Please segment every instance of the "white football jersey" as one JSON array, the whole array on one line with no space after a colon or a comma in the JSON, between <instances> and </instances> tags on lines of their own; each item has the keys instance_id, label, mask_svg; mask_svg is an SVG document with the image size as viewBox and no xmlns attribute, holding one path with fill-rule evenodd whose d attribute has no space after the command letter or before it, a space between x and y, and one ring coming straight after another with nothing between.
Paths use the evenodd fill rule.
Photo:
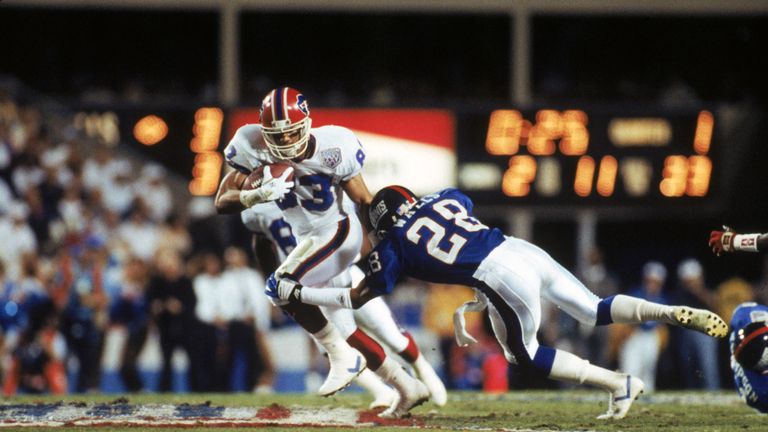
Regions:
<instances>
[{"instance_id":1,"label":"white football jersey","mask_svg":"<svg viewBox=\"0 0 768 432\"><path fill-rule=\"evenodd\" d=\"M291 226L284 220L282 212L274 201L258 204L241 211L241 219L245 226L252 232L264 234L275 246L278 256L278 262L282 263L290 252L295 248L297 241L293 234Z\"/></svg>"},{"instance_id":2,"label":"white football jersey","mask_svg":"<svg viewBox=\"0 0 768 432\"><path fill-rule=\"evenodd\" d=\"M288 161L294 168L295 187L282 199L275 202L283 212L285 220L289 223L299 238L311 232L335 223L347 216L342 204L343 191L339 183L349 180L360 173L365 157L362 147L353 132L346 128L335 126L325 126L311 129L314 145L311 156L297 163ZM276 162L264 143L261 132L261 125L251 124L240 127L223 152L228 164L242 172L248 174L258 167Z\"/></svg>"}]
</instances>

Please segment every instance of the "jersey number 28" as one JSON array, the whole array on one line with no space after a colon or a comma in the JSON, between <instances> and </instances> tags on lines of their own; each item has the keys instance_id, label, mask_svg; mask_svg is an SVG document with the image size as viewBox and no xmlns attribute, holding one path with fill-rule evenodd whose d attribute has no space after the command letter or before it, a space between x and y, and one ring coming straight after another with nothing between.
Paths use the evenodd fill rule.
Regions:
<instances>
[{"instance_id":1,"label":"jersey number 28","mask_svg":"<svg viewBox=\"0 0 768 432\"><path fill-rule=\"evenodd\" d=\"M448 250L441 249L440 244L446 234L446 228L438 222L428 217L419 217L408 230L406 234L409 241L418 244L422 237L420 231L423 227L428 230L430 237L427 243L426 248L429 255L449 265L454 263L460 251L467 241L465 237L455 233L448 238L448 242L451 244ZM469 232L474 232L489 228L481 223L475 218L469 215L465 207L452 198L439 201L432 206L433 210L444 219Z\"/></svg>"}]
</instances>

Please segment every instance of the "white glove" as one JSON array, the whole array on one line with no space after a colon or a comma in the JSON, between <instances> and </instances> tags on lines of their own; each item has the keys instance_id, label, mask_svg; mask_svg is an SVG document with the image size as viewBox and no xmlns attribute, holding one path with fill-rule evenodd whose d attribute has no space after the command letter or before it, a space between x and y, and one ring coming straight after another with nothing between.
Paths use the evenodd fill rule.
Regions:
<instances>
[{"instance_id":1,"label":"white glove","mask_svg":"<svg viewBox=\"0 0 768 432\"><path fill-rule=\"evenodd\" d=\"M470 334L466 331L466 324L464 316L464 312L479 312L483 310L487 307L487 300L485 296L479 293L473 301L466 302L456 309L453 316L455 336L457 343L460 347L465 347L478 341Z\"/></svg>"},{"instance_id":2,"label":"white glove","mask_svg":"<svg viewBox=\"0 0 768 432\"><path fill-rule=\"evenodd\" d=\"M281 199L294 185L294 181L286 181L287 177L294 171L292 167L287 168L280 177L274 178L271 174L269 166L265 166L263 179L260 187L252 190L241 190L239 195L240 201L247 209L256 204Z\"/></svg>"}]
</instances>

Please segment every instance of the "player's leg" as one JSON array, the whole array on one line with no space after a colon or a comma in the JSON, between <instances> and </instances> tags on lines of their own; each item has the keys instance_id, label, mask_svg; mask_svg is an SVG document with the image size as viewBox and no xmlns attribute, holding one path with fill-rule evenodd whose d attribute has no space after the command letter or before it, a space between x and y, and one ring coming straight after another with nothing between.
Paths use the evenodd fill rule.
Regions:
<instances>
[{"instance_id":1,"label":"player's leg","mask_svg":"<svg viewBox=\"0 0 768 432\"><path fill-rule=\"evenodd\" d=\"M345 277L341 274L348 269L359 254L363 241L362 231L359 220L354 215L336 223L334 229L319 230L312 235L301 240L276 272L279 275L297 281L306 286L324 286L335 277ZM428 390L422 383L408 375L396 361L387 357L379 344L365 333L356 328L353 321L352 326L343 331L349 344L361 351L368 361L368 366L387 383L393 386L400 394L400 401L392 407L391 411L381 414L396 417L407 414L408 410L426 401L429 396ZM329 308L324 310L330 317L337 313ZM333 318L334 323L338 322Z\"/></svg>"},{"instance_id":2,"label":"player's leg","mask_svg":"<svg viewBox=\"0 0 768 432\"><path fill-rule=\"evenodd\" d=\"M330 370L328 376L318 391L322 396L329 396L348 386L354 378L358 376L366 367L366 358L346 341L334 324L329 322L318 307L299 303L287 303L279 306L301 326L325 349L328 354L330 365Z\"/></svg>"},{"instance_id":3,"label":"player's leg","mask_svg":"<svg viewBox=\"0 0 768 432\"><path fill-rule=\"evenodd\" d=\"M484 283L477 287L489 300L488 310L495 336L502 347L508 360L552 379L591 385L608 391L611 395L609 410L606 417L619 418L624 416L634 400L642 390L642 382L638 379L593 365L571 353L539 345L536 336L541 320L540 294L548 274L542 270L546 268L537 256L531 256L530 250L521 242L508 240L485 259L474 276Z\"/></svg>"},{"instance_id":4,"label":"player's leg","mask_svg":"<svg viewBox=\"0 0 768 432\"><path fill-rule=\"evenodd\" d=\"M352 309L321 307L322 311L339 330L342 337L352 346L361 352L366 359L369 371L362 373L356 378L355 382L375 397L369 408L384 407L389 408L394 402L397 396L396 391L386 385L376 372L387 359L383 348L364 333L359 330L355 322Z\"/></svg>"},{"instance_id":5,"label":"player's leg","mask_svg":"<svg viewBox=\"0 0 768 432\"><path fill-rule=\"evenodd\" d=\"M429 389L432 401L439 406L444 406L447 401L447 393L444 385L430 364L421 353L412 336L397 325L388 306L381 296L369 301L359 309L354 310L355 322L391 349L412 366L417 376Z\"/></svg>"},{"instance_id":6,"label":"player's leg","mask_svg":"<svg viewBox=\"0 0 768 432\"><path fill-rule=\"evenodd\" d=\"M390 309L381 296L369 301L359 309L353 310L356 322L396 353L412 366L417 376L429 389L432 401L439 406L444 406L447 401L447 393L445 386L436 373L431 365L422 354L410 333L400 328L395 321ZM351 280L351 286L356 286L365 276L357 266L351 266L347 272Z\"/></svg>"},{"instance_id":7,"label":"player's leg","mask_svg":"<svg viewBox=\"0 0 768 432\"><path fill-rule=\"evenodd\" d=\"M410 409L426 401L429 396L429 390L419 381L408 375L398 362L388 356L380 344L366 333L356 326L351 309L323 307L323 311L339 328L342 335L346 337L347 342L366 356L368 367L386 383L392 386L397 392L399 396L387 410L380 414L384 417L401 417L407 414Z\"/></svg>"},{"instance_id":8,"label":"player's leg","mask_svg":"<svg viewBox=\"0 0 768 432\"><path fill-rule=\"evenodd\" d=\"M327 281L347 267L354 258L361 245L361 234L357 231L352 231L349 217L337 223L335 227L330 227L316 234L303 237L274 273L305 284L320 284ZM290 315L326 349L330 364L329 376L320 388L320 393L327 396L347 386L366 366L367 358L351 347L333 324L329 324L320 309L305 304L287 304L274 302Z\"/></svg>"},{"instance_id":9,"label":"player's leg","mask_svg":"<svg viewBox=\"0 0 768 432\"><path fill-rule=\"evenodd\" d=\"M713 337L726 337L729 328L723 319L711 311L683 306L668 306L625 295L616 295L601 299L596 296L570 272L557 262L547 253L533 244L517 239L504 243L521 256L525 263L540 274L542 279L541 295L581 322L590 325L605 325L613 323L635 324L650 321L659 321L695 330Z\"/></svg>"}]
</instances>

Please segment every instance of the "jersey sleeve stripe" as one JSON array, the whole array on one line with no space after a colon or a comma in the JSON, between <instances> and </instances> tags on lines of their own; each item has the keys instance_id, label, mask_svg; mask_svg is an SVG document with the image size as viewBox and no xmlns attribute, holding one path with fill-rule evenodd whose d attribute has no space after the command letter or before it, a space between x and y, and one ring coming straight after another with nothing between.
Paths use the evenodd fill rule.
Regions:
<instances>
[{"instance_id":1,"label":"jersey sleeve stripe","mask_svg":"<svg viewBox=\"0 0 768 432\"><path fill-rule=\"evenodd\" d=\"M231 160L227 160L228 165L229 165L233 168L246 175L248 175L252 172L243 166L238 164Z\"/></svg>"}]
</instances>

